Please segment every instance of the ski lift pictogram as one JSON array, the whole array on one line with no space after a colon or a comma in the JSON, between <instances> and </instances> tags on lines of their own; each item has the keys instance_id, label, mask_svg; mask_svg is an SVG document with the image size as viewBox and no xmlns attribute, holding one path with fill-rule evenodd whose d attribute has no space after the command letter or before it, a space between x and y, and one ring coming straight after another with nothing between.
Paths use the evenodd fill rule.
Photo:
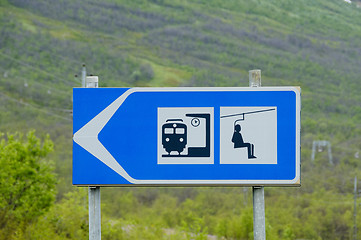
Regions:
<instances>
[{"instance_id":1,"label":"ski lift pictogram","mask_svg":"<svg viewBox=\"0 0 361 240\"><path fill-rule=\"evenodd\" d=\"M232 117L241 116L241 118L236 119L233 124L233 128L234 130L233 135L231 140L234 144L234 148L246 148L247 146L248 154L248 159L253 159L257 157L254 154L254 144L248 143L249 142L244 142L241 132L241 125L236 123L246 120L245 119L245 115L250 114L252 114L266 112L275 110L275 108L271 108L273 109L269 109L254 111L246 112L237 114L233 114L221 116L220 118L225 118Z\"/></svg>"}]
</instances>

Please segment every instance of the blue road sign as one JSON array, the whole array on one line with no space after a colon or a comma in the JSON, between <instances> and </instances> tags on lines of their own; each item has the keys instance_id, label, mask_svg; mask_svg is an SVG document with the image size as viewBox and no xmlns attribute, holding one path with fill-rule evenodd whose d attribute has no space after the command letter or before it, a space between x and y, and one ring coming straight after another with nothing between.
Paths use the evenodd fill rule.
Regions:
<instances>
[{"instance_id":1,"label":"blue road sign","mask_svg":"<svg viewBox=\"0 0 361 240\"><path fill-rule=\"evenodd\" d=\"M176 185L300 185L300 89L295 87L260 87L256 88L75 88L73 92L73 132L73 185L155 185L159 186Z\"/></svg>"}]
</instances>

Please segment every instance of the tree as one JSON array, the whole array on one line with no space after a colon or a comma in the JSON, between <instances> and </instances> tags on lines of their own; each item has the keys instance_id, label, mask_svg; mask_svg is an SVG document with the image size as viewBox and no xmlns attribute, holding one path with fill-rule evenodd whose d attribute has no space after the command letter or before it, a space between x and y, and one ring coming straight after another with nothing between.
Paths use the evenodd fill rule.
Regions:
<instances>
[{"instance_id":1,"label":"tree","mask_svg":"<svg viewBox=\"0 0 361 240\"><path fill-rule=\"evenodd\" d=\"M34 130L27 134L26 138L21 134L9 134L7 135L1 134L0 149L0 239L12 239L15 234L21 234L26 228L31 223L48 210L54 201L56 192L55 190L56 180L51 164L45 158L48 153L53 150L53 144L47 136L42 143L35 135Z\"/></svg>"},{"instance_id":2,"label":"tree","mask_svg":"<svg viewBox=\"0 0 361 240\"><path fill-rule=\"evenodd\" d=\"M36 223L30 225L27 229L26 236L31 236L30 239L49 239L56 240L65 239L69 240L72 239L76 240L89 239L88 231L89 231L88 219L87 194L87 188L76 188L71 191L66 193L62 199L51 207L49 211L42 216L39 217ZM116 231L109 231L112 227L108 225L105 230L102 223L102 240L105 234L114 237L109 239L123 239L118 237L117 233L122 234L122 229L116 229ZM104 218L102 215L102 219L104 222Z\"/></svg>"}]
</instances>

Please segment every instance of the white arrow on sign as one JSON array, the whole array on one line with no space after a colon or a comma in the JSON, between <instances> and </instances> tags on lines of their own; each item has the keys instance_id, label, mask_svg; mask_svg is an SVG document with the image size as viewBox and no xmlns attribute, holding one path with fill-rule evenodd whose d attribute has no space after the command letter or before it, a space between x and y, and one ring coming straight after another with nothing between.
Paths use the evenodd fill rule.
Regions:
<instances>
[{"instance_id":1,"label":"white arrow on sign","mask_svg":"<svg viewBox=\"0 0 361 240\"><path fill-rule=\"evenodd\" d=\"M133 91L130 89L118 98L90 121L74 134L74 141L113 170L130 182L135 183L135 179L129 176L129 175L119 164L109 152L98 139L98 135L114 114L119 108L124 101Z\"/></svg>"}]
</instances>

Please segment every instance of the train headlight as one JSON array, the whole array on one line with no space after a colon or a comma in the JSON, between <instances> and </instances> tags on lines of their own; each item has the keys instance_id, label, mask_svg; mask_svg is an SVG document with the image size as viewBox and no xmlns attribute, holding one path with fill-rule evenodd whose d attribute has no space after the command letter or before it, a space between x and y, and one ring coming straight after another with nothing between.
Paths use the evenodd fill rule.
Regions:
<instances>
[{"instance_id":1,"label":"train headlight","mask_svg":"<svg viewBox=\"0 0 361 240\"><path fill-rule=\"evenodd\" d=\"M165 139L167 143L168 142L171 140L168 138Z\"/></svg>"},{"instance_id":2,"label":"train headlight","mask_svg":"<svg viewBox=\"0 0 361 240\"><path fill-rule=\"evenodd\" d=\"M185 140L182 138L180 138L179 141L182 142Z\"/></svg>"}]
</instances>

